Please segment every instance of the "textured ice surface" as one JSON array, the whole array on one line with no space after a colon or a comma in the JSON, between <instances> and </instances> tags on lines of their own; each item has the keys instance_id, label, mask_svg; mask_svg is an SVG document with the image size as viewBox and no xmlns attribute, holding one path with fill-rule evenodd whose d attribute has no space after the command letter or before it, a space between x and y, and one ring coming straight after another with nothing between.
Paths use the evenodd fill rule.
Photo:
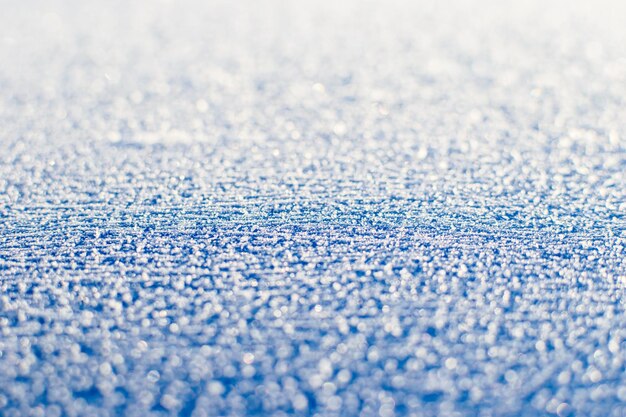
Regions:
<instances>
[{"instance_id":1,"label":"textured ice surface","mask_svg":"<svg viewBox=\"0 0 626 417\"><path fill-rule=\"evenodd\" d=\"M622 416L626 413L626 333L624 296L626 281L626 15L622 2L474 2L238 1L209 2L119 1L25 1L2 1L0 16L0 416L284 415L443 416L535 415Z\"/></svg>"}]
</instances>

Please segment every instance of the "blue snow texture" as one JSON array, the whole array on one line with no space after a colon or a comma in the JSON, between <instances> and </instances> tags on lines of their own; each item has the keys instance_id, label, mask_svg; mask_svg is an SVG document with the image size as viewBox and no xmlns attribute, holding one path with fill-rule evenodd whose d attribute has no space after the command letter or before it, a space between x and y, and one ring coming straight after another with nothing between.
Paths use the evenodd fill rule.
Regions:
<instances>
[{"instance_id":1,"label":"blue snow texture","mask_svg":"<svg viewBox=\"0 0 626 417\"><path fill-rule=\"evenodd\" d=\"M361 0L106 0L19 0L0 3L0 417L231 416L561 416L626 416L626 3L622 1L524 0L365 1Z\"/></svg>"}]
</instances>

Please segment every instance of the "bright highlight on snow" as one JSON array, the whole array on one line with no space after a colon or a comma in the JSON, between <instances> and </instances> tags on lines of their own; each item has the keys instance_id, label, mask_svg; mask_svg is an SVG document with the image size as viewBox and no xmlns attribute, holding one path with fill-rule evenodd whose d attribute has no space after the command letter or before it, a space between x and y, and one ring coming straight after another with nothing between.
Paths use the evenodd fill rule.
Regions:
<instances>
[{"instance_id":1,"label":"bright highlight on snow","mask_svg":"<svg viewBox=\"0 0 626 417\"><path fill-rule=\"evenodd\" d=\"M621 2L523 1L366 2L358 1L25 1L3 3L0 15L0 416L399 416L621 416L626 414L626 52L626 8Z\"/></svg>"}]
</instances>

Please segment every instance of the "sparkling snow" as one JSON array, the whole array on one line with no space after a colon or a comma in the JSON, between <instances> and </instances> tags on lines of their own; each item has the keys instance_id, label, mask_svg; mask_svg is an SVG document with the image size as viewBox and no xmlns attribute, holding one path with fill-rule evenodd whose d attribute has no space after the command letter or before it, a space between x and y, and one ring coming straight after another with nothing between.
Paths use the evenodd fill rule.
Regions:
<instances>
[{"instance_id":1,"label":"sparkling snow","mask_svg":"<svg viewBox=\"0 0 626 417\"><path fill-rule=\"evenodd\" d=\"M626 7L622 1L444 1L440 2L328 0L192 1L2 1L0 16L0 416L234 416L238 415L399 416L624 416L626 410Z\"/></svg>"}]
</instances>

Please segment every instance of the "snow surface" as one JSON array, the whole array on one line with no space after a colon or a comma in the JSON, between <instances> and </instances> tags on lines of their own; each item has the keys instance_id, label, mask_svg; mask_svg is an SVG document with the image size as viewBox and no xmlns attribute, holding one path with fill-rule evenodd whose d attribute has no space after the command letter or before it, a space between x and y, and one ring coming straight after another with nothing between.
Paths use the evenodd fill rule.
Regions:
<instances>
[{"instance_id":1,"label":"snow surface","mask_svg":"<svg viewBox=\"0 0 626 417\"><path fill-rule=\"evenodd\" d=\"M24 1L2 1L0 17L0 416L7 416L287 415L352 416L626 416L626 217L626 9L622 1L295 1Z\"/></svg>"}]
</instances>

